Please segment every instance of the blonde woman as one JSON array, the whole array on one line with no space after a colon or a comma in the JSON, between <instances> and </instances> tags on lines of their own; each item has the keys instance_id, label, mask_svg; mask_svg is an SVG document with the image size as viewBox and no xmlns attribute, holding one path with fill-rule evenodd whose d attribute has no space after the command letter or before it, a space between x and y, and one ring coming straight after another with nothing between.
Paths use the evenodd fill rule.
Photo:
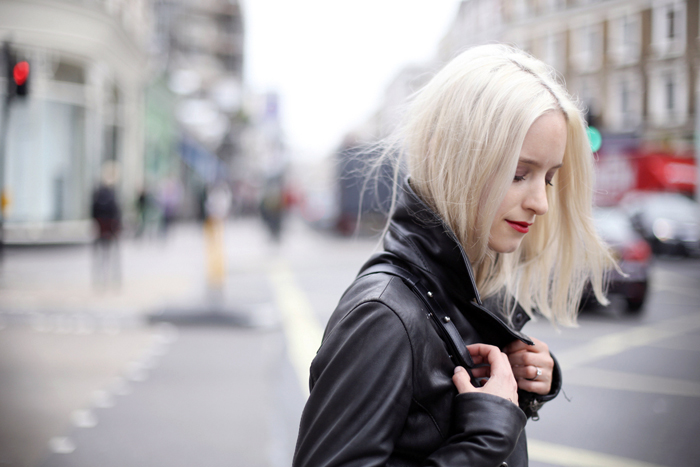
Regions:
<instances>
[{"instance_id":1,"label":"blonde woman","mask_svg":"<svg viewBox=\"0 0 700 467\"><path fill-rule=\"evenodd\" d=\"M528 417L536 418L540 406L557 395L563 378L546 344L521 332L522 327L536 312L556 324L574 325L583 286L590 281L598 301L605 302L602 276L613 260L593 228L591 213L593 162L581 111L545 64L520 51L499 44L472 48L451 61L412 100L404 123L385 154L402 154L409 176L397 183L396 198L384 240L384 250L371 258L341 299L326 328L323 342L311 366L310 395L303 413L294 461L294 466L526 466L528 462L524 427Z\"/></svg>"}]
</instances>

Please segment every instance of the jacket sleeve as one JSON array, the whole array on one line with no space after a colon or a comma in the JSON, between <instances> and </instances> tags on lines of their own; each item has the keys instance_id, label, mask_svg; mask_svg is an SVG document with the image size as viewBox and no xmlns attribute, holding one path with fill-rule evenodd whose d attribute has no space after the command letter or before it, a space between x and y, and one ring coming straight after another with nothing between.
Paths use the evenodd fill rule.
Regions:
<instances>
[{"instance_id":1,"label":"jacket sleeve","mask_svg":"<svg viewBox=\"0 0 700 467\"><path fill-rule=\"evenodd\" d=\"M297 467L362 466L385 466L394 449L394 442L400 435L411 405L413 390L413 347L402 321L390 308L380 302L369 302L358 306L345 316L327 335L311 367L310 396L303 411L293 464ZM425 466L449 466L454 465L477 466L497 465L511 453L527 419L518 407L502 398L485 394L462 394L455 397L453 435L425 461Z\"/></svg>"},{"instance_id":2,"label":"jacket sleeve","mask_svg":"<svg viewBox=\"0 0 700 467\"><path fill-rule=\"evenodd\" d=\"M386 306L377 302L369 302L358 306L347 314L327 335L311 366L310 395L302 414L293 467L358 466L383 466L394 449L394 440L398 437L408 413L412 395L412 350L408 336L401 320Z\"/></svg>"},{"instance_id":3,"label":"jacket sleeve","mask_svg":"<svg viewBox=\"0 0 700 467\"><path fill-rule=\"evenodd\" d=\"M437 467L462 465L463 466L497 466L506 460L515 448L519 437L525 426L527 419L522 410L506 399L493 395L481 393L465 393L456 395L453 436L427 460L426 465Z\"/></svg>"},{"instance_id":4,"label":"jacket sleeve","mask_svg":"<svg viewBox=\"0 0 700 467\"><path fill-rule=\"evenodd\" d=\"M539 420L539 416L538 411L545 403L555 398L560 392L563 382L561 368L553 354L550 351L550 355L554 362L551 388L549 393L545 395L541 395L526 391L520 390L518 391L519 399L519 405L529 419L530 417L535 421Z\"/></svg>"}]
</instances>

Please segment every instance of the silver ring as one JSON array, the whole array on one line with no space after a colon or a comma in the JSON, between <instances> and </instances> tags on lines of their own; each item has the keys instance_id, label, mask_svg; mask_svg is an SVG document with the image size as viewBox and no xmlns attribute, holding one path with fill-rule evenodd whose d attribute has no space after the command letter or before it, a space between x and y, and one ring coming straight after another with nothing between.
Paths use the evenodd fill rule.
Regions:
<instances>
[{"instance_id":1,"label":"silver ring","mask_svg":"<svg viewBox=\"0 0 700 467\"><path fill-rule=\"evenodd\" d=\"M539 367L535 366L536 372L536 376L533 378L528 378L529 381L533 381L537 380L538 377L542 375L542 371Z\"/></svg>"}]
</instances>

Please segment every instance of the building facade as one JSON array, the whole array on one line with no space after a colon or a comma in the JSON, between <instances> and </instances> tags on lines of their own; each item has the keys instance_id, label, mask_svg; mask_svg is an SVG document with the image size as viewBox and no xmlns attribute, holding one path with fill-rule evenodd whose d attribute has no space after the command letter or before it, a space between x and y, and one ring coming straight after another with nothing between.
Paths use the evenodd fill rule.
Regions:
<instances>
[{"instance_id":1,"label":"building facade","mask_svg":"<svg viewBox=\"0 0 700 467\"><path fill-rule=\"evenodd\" d=\"M603 135L599 167L605 166L606 177L599 177L599 188L621 192L635 187L635 159L650 152L683 159L693 158L697 122L696 113L699 86L698 55L700 12L697 0L464 0L452 27L440 45L440 62L445 62L470 46L496 41L511 44L529 52L554 67L560 74L570 92L578 97L589 116L589 125L597 127ZM690 173L685 178L698 178Z\"/></svg>"},{"instance_id":2,"label":"building facade","mask_svg":"<svg viewBox=\"0 0 700 467\"><path fill-rule=\"evenodd\" d=\"M132 201L143 182L143 128L144 88L148 70L146 52L150 35L150 19L146 0L96 1L46 0L5 0L0 3L0 39L8 43L18 58L30 62L29 95L8 101L5 95L7 87L4 74L0 78L0 90L7 131L4 146L4 185L8 202L5 211L5 239L8 243L81 241L91 237L90 206L91 193L99 179L100 169L105 161L116 161L120 169L118 191L124 204Z\"/></svg>"}]
</instances>

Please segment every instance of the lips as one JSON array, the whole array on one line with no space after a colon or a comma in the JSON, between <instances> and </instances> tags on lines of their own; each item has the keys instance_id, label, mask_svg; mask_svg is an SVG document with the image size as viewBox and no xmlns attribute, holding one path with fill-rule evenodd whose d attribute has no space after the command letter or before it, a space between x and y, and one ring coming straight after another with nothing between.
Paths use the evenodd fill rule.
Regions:
<instances>
[{"instance_id":1,"label":"lips","mask_svg":"<svg viewBox=\"0 0 700 467\"><path fill-rule=\"evenodd\" d=\"M514 229L519 232L524 234L529 232L529 228L532 224L531 223L506 220L507 223Z\"/></svg>"}]
</instances>

